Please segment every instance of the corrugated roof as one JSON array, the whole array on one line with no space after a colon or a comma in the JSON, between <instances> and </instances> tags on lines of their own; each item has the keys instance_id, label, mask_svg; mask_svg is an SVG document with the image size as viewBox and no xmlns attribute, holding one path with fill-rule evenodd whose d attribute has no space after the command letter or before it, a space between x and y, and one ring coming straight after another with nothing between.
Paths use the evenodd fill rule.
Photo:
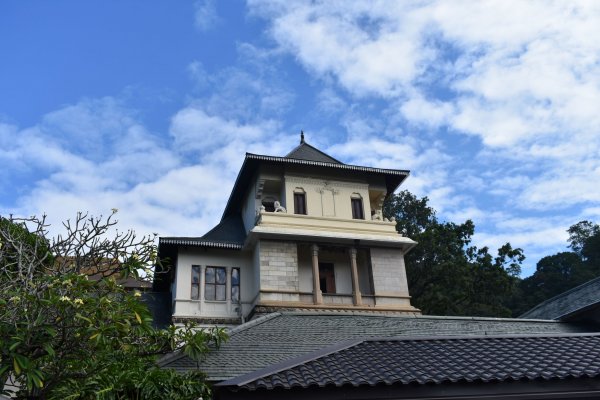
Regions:
<instances>
[{"instance_id":1,"label":"corrugated roof","mask_svg":"<svg viewBox=\"0 0 600 400\"><path fill-rule=\"evenodd\" d=\"M569 290L541 303L519 317L522 318L557 319L565 318L574 313L600 303L600 277L599 277Z\"/></svg>"},{"instance_id":2,"label":"corrugated roof","mask_svg":"<svg viewBox=\"0 0 600 400\"><path fill-rule=\"evenodd\" d=\"M248 390L284 388L283 389L350 385L355 386L366 386L404 384L438 384L456 382L494 382L561 379L572 378L594 378L600 376L600 336L596 334L580 335L542 335L520 336L399 338L382 338L362 340L326 348L302 357L218 384L217 386Z\"/></svg>"},{"instance_id":3,"label":"corrugated roof","mask_svg":"<svg viewBox=\"0 0 600 400\"><path fill-rule=\"evenodd\" d=\"M198 364L182 354L174 354L166 357L160 362L161 366L183 371L199 368L208 375L209 380L221 381L254 371L343 341L363 339L375 337L471 335L555 333L583 332L588 331L586 327L572 324L552 321L535 321L519 319L506 319L450 317L394 316L371 314L328 312L322 312L294 312L274 313L242 325L231 331L229 340L218 351L209 353L204 361Z\"/></svg>"}]
</instances>

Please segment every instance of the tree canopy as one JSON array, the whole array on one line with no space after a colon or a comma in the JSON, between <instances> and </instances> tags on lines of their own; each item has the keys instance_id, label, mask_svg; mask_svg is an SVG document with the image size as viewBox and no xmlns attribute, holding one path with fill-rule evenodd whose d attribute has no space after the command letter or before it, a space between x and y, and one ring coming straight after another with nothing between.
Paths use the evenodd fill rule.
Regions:
<instances>
[{"instance_id":1,"label":"tree canopy","mask_svg":"<svg viewBox=\"0 0 600 400\"><path fill-rule=\"evenodd\" d=\"M590 221L581 221L568 228L570 251L562 252L544 257L538 262L535 273L524 279L520 279L521 265L525 258L522 250L507 243L497 250L496 255L492 255L487 247L478 248L470 243L476 227L470 219L460 224L438 220L435 210L429 206L427 197L418 198L405 190L387 199L384 208L384 216L396 218L398 231L420 243L405 256L408 283L413 304L425 314L486 316L503 317L518 316L540 303L567 290L600 276L600 226Z\"/></svg>"},{"instance_id":2,"label":"tree canopy","mask_svg":"<svg viewBox=\"0 0 600 400\"><path fill-rule=\"evenodd\" d=\"M127 292L115 279L143 273L150 274L156 251L153 237L138 238L130 231L109 235L108 231L116 225L113 212L107 219L90 217L79 213L73 222L64 222L66 233L53 238L49 237L44 218L17 219L0 217L0 392L14 394L17 398L62 399L134 399L195 398L209 395L209 390L200 371L182 375L170 370L159 369L154 362L158 355L181 349L193 359L199 360L213 345L217 347L226 338L222 329L201 330L191 325L160 330L153 327L150 313L137 292Z\"/></svg>"},{"instance_id":3,"label":"tree canopy","mask_svg":"<svg viewBox=\"0 0 600 400\"><path fill-rule=\"evenodd\" d=\"M511 316L507 301L515 289L524 256L521 249L513 249L509 243L502 246L493 257L487 247L478 248L470 243L476 227L470 219L460 224L439 221L434 210L429 206L427 197L418 198L407 191L402 191L388 199L384 207L384 215L396 218L398 231L420 243L405 256L408 283L413 304L426 314L449 315Z\"/></svg>"},{"instance_id":4,"label":"tree canopy","mask_svg":"<svg viewBox=\"0 0 600 400\"><path fill-rule=\"evenodd\" d=\"M520 315L542 302L559 294L599 276L600 276L600 225L585 220L572 225L567 231L569 235L568 241L571 252L560 252L556 254L544 257L537 263L535 273L521 281L519 286L519 301L514 301L514 315Z\"/></svg>"}]
</instances>

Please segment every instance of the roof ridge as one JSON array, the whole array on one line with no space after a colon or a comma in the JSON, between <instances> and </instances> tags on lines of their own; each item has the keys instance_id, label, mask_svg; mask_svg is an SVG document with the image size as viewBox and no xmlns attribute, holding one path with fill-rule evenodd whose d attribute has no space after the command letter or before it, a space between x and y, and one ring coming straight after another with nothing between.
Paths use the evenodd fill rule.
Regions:
<instances>
[{"instance_id":1,"label":"roof ridge","mask_svg":"<svg viewBox=\"0 0 600 400\"><path fill-rule=\"evenodd\" d=\"M529 319L510 317L512 318L486 317L456 316L419 315L413 314L397 315L381 314L365 311L357 311L349 310L346 312L323 310L316 310L312 311L278 311L283 316L289 315L294 316L328 316L353 317L357 316L366 317L397 319L421 319L444 320L484 321L513 322L522 323L532 321L555 324L560 323L560 321L541 319Z\"/></svg>"},{"instance_id":2,"label":"roof ridge","mask_svg":"<svg viewBox=\"0 0 600 400\"><path fill-rule=\"evenodd\" d=\"M217 384L214 386L229 386L233 385L240 386L269 375L277 373L298 365L321 358L357 345L365 341L365 338L354 339L338 342L296 357L279 362L260 369L231 379Z\"/></svg>"},{"instance_id":3,"label":"roof ridge","mask_svg":"<svg viewBox=\"0 0 600 400\"><path fill-rule=\"evenodd\" d=\"M552 302L562 297L565 297L573 292L581 290L584 287L595 283L600 280L600 276L599 276L572 288L564 292L558 294L538 304L529 310L519 316L520 320L524 316L536 310L537 309L542 307L548 303ZM565 315L567 314L562 314Z\"/></svg>"},{"instance_id":4,"label":"roof ridge","mask_svg":"<svg viewBox=\"0 0 600 400\"><path fill-rule=\"evenodd\" d=\"M228 331L230 337L240 332L253 327L261 324L277 317L281 316L281 312L274 312L249 321L235 327Z\"/></svg>"}]
</instances>

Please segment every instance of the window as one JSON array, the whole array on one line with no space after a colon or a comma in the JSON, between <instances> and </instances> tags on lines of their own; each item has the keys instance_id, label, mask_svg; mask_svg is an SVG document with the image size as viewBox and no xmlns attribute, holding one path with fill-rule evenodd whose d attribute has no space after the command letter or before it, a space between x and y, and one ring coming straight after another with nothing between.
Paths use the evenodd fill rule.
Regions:
<instances>
[{"instance_id":1,"label":"window","mask_svg":"<svg viewBox=\"0 0 600 400\"><path fill-rule=\"evenodd\" d=\"M226 268L222 267L206 267L205 276L205 300L226 301Z\"/></svg>"},{"instance_id":2,"label":"window","mask_svg":"<svg viewBox=\"0 0 600 400\"><path fill-rule=\"evenodd\" d=\"M351 199L352 217L354 219L364 219L364 212L362 198L353 196Z\"/></svg>"},{"instance_id":3,"label":"window","mask_svg":"<svg viewBox=\"0 0 600 400\"><path fill-rule=\"evenodd\" d=\"M294 194L294 213L297 214L301 214L305 215L307 214L306 207L306 196L304 192L305 191L295 191Z\"/></svg>"},{"instance_id":4,"label":"window","mask_svg":"<svg viewBox=\"0 0 600 400\"><path fill-rule=\"evenodd\" d=\"M234 303L239 303L240 301L240 269L238 268L232 268L231 273L231 302Z\"/></svg>"},{"instance_id":5,"label":"window","mask_svg":"<svg viewBox=\"0 0 600 400\"><path fill-rule=\"evenodd\" d=\"M191 299L194 300L198 300L200 297L200 276L201 272L200 267L199 265L192 265L191 289Z\"/></svg>"}]
</instances>

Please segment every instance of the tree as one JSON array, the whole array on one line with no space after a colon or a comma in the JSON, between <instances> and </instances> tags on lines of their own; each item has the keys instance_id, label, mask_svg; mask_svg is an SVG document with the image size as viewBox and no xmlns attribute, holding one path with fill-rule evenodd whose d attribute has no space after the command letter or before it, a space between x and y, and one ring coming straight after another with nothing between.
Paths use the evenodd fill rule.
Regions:
<instances>
[{"instance_id":1,"label":"tree","mask_svg":"<svg viewBox=\"0 0 600 400\"><path fill-rule=\"evenodd\" d=\"M581 221L568 228L569 237L568 242L572 252L560 252L556 254L544 257L537 263L535 272L520 283L520 290L522 294L519 302L515 302L513 308L515 315L520 315L542 302L594 278L600 276L600 225L588 221Z\"/></svg>"},{"instance_id":2,"label":"tree","mask_svg":"<svg viewBox=\"0 0 600 400\"><path fill-rule=\"evenodd\" d=\"M197 361L213 346L217 347L226 338L222 329L199 330L191 325L160 330L153 327L150 312L140 300L141 294L128 292L118 285L115 278L150 273L156 252L153 236L139 238L131 231L108 234L116 223L114 212L106 219L90 217L86 214L78 214L74 221L64 222L65 234L50 239L44 218L17 219L0 217L0 390L6 392L10 389L6 382L15 387L17 398L62 399L78 399L99 398L130 399L195 398L210 394L200 371L181 376L174 371L159 369L154 362L158 355L181 350Z\"/></svg>"},{"instance_id":3,"label":"tree","mask_svg":"<svg viewBox=\"0 0 600 400\"><path fill-rule=\"evenodd\" d=\"M524 259L521 249L514 249L507 243L499 249L496 257L491 256L487 247L479 249L470 243L475 227L472 221L468 220L461 224L438 221L435 210L428 206L428 198L424 197L420 199L407 191L403 191L389 198L384 205L384 213L386 217L393 217L397 220L397 231L420 243L405 256L408 282L413 304L422 310L424 314L453 315L509 316L511 312L507 306L508 300L516 287L521 264Z\"/></svg>"}]
</instances>

